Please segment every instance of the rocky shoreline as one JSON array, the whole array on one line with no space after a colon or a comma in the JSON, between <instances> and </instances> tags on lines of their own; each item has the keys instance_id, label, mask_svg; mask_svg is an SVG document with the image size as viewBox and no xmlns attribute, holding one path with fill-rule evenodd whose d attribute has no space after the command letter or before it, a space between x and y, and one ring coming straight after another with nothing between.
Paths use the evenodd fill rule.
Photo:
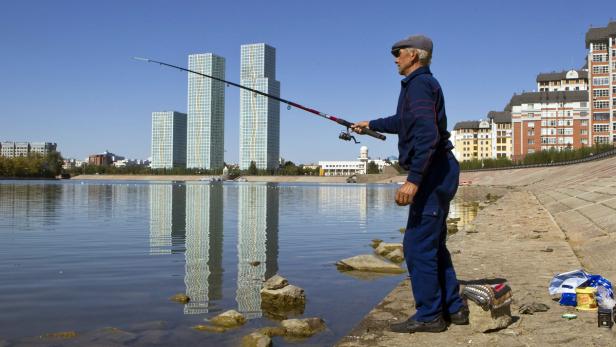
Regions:
<instances>
[{"instance_id":1,"label":"rocky shoreline","mask_svg":"<svg viewBox=\"0 0 616 347\"><path fill-rule=\"evenodd\" d=\"M459 193L480 196L487 194L489 190L494 189L504 196L494 203L484 206L469 226L450 236L448 243L461 285L490 281L494 282L507 281L514 293L511 308L513 321L506 328L479 333L471 326L450 326L446 332L435 334L398 334L387 331L389 323L405 319L415 310L408 279L403 281L389 294L345 337L336 344L341 347L360 346L456 345L505 346L541 346L550 345L577 346L581 345L600 346L613 346L616 331L597 327L597 312L577 312L574 307L562 306L548 294L548 284L554 274L583 268L616 281L616 265L614 252L616 221L616 160L609 160L557 168L516 170L462 174L462 179L472 182L470 189L461 189ZM576 313L577 319L569 320L561 317L566 313Z\"/></svg>"}]
</instances>

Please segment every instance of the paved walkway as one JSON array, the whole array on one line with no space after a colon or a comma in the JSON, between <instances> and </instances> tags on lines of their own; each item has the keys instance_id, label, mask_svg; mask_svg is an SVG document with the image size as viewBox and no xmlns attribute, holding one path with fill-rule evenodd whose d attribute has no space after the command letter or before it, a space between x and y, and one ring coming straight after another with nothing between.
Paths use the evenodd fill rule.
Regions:
<instances>
[{"instance_id":1,"label":"paved walkway","mask_svg":"<svg viewBox=\"0 0 616 347\"><path fill-rule=\"evenodd\" d=\"M496 185L508 188L509 193L479 213L469 232L462 231L451 237L448 242L460 280L464 281L500 278L507 279L513 290L514 298L512 309L515 321L509 328L489 334L475 333L467 326L451 326L448 331L438 334L399 334L388 332L386 328L389 322L407 318L414 311L408 280L401 283L375 308L364 319L351 333L339 342L338 346L474 345L496 345L501 346L586 345L609 346L616 342L616 331L597 328L596 313L578 313L578 319L570 321L561 318L561 314L575 311L571 308L561 306L549 296L547 289L549 281L554 274L583 267L592 272L597 272L616 281L616 240L613 232L616 224L616 158L603 161L564 167L464 174L462 178L472 180L474 185ZM546 304L551 307L548 312L531 315L518 315L518 308L523 304L533 302Z\"/></svg>"}]
</instances>

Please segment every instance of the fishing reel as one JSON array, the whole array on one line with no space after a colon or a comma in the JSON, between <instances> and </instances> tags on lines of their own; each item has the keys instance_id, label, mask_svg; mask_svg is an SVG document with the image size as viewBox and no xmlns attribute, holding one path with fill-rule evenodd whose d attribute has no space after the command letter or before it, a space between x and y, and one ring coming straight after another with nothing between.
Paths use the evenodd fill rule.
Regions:
<instances>
[{"instance_id":1,"label":"fishing reel","mask_svg":"<svg viewBox=\"0 0 616 347\"><path fill-rule=\"evenodd\" d=\"M350 131L348 127L347 126L347 130L340 133L339 135L339 139L346 141L350 141L353 140L355 144L359 144L360 142L356 140L356 139L352 134L351 136Z\"/></svg>"}]
</instances>

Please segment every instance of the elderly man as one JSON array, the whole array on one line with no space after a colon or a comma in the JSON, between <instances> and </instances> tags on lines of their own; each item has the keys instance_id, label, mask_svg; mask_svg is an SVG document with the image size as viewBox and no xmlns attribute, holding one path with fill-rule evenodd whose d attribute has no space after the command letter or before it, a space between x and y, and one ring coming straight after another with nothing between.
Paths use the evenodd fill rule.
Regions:
<instances>
[{"instance_id":1,"label":"elderly man","mask_svg":"<svg viewBox=\"0 0 616 347\"><path fill-rule=\"evenodd\" d=\"M454 324L468 324L468 310L459 294L459 286L449 252L445 244L447 232L446 221L450 203L457 190L459 178L459 165L451 151L453 147L449 139L443 93L437 80L433 77L429 67L434 44L428 37L416 35L393 44L392 51L400 74L406 77L401 82L401 90L395 116L354 123L353 130L360 133L366 128L381 132L398 134L399 164L409 171L406 181L396 192L396 203L402 206L411 204L403 243L404 253L411 280L416 312L409 320L389 326L393 332L440 332L446 330L448 321Z\"/></svg>"}]
</instances>

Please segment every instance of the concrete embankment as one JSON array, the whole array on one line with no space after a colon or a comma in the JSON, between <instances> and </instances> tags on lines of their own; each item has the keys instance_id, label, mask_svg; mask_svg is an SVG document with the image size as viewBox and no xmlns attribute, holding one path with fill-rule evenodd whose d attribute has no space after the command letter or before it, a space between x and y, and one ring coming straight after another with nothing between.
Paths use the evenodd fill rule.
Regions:
<instances>
[{"instance_id":1,"label":"concrete embankment","mask_svg":"<svg viewBox=\"0 0 616 347\"><path fill-rule=\"evenodd\" d=\"M612 346L616 332L597 328L596 313L577 312L579 318L571 321L560 318L564 312L575 312L573 308L561 306L549 296L547 288L551 277L556 273L582 268L616 281L616 174L616 158L594 162L559 167L463 173L461 179L471 181L474 189L482 190L494 187L505 188L508 192L494 204L481 211L469 228L450 237L448 243L461 284L476 280L495 279L506 279L512 288L514 300L512 304L514 323L506 329L490 333L475 333L469 326L451 326L446 332L438 334L397 334L386 331L389 323L405 319L415 310L408 280L397 287L358 324L353 331L339 342L338 346L387 346L467 344L509 346L579 345ZM525 315L517 313L520 306L530 303L542 303L551 307L548 312Z\"/></svg>"}]
</instances>

